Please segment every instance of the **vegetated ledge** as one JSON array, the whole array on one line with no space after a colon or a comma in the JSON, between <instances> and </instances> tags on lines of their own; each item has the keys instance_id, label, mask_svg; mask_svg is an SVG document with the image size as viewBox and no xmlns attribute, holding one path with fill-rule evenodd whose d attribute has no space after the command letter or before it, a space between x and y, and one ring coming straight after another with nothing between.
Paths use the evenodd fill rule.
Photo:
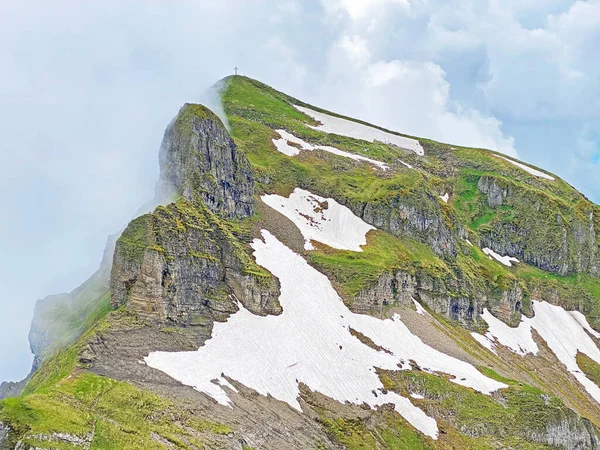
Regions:
<instances>
[{"instance_id":1,"label":"vegetated ledge","mask_svg":"<svg viewBox=\"0 0 600 450\"><path fill-rule=\"evenodd\" d=\"M238 309L237 301L256 314L278 314L282 311L278 301L279 291L278 281L269 273L257 265L249 253L249 246L239 238L247 234L248 222L227 220L210 211L200 203L196 204L182 199L165 207L158 207L154 213L145 215L132 221L117 243L111 280L112 305L115 309L126 304L128 309L150 320L189 326L201 321L223 320Z\"/></svg>"}]
</instances>

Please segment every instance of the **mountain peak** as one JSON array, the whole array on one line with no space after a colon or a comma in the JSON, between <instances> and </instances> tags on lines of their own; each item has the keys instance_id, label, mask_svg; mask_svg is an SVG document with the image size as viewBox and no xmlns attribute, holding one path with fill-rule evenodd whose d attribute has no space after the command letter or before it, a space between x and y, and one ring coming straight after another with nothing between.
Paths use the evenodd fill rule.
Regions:
<instances>
[{"instance_id":1,"label":"mountain peak","mask_svg":"<svg viewBox=\"0 0 600 450\"><path fill-rule=\"evenodd\" d=\"M157 196L164 198L182 196L187 200L193 202L202 201L213 211L222 213L226 217L245 217L252 214L253 179L249 164L244 154L240 153L219 117L209 109L202 105L189 103L184 105L165 132L159 155L160 167L160 179L157 186Z\"/></svg>"},{"instance_id":2,"label":"mountain peak","mask_svg":"<svg viewBox=\"0 0 600 450\"><path fill-rule=\"evenodd\" d=\"M160 151L161 172L157 192L165 204L131 221L115 245L109 290L94 277L74 293L49 299L38 310L58 323L40 338L60 344L38 355L38 363L21 396L0 403L0 440L18 448L262 448L266 449L529 448L600 448L600 209L559 178L491 151L451 145L409 136L312 106L247 77L231 75L217 84L227 125L205 106L187 103L166 129Z\"/></svg>"}]
</instances>

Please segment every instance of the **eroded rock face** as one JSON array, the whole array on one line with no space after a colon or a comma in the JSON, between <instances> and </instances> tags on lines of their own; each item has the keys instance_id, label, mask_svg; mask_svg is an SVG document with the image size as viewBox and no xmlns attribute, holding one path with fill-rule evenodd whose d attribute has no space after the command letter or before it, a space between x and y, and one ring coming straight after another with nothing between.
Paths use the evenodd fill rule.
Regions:
<instances>
[{"instance_id":1,"label":"eroded rock face","mask_svg":"<svg viewBox=\"0 0 600 450\"><path fill-rule=\"evenodd\" d=\"M401 198L396 198L384 203L367 203L364 207L361 216L366 222L376 227L387 231L396 236L409 236L429 245L437 256L456 257L456 246L453 233L444 220L441 209L436 199L425 197L421 203L415 199L411 202Z\"/></svg>"},{"instance_id":2,"label":"eroded rock face","mask_svg":"<svg viewBox=\"0 0 600 450\"><path fill-rule=\"evenodd\" d=\"M9 444L8 440L9 438L9 434L11 430L7 425L0 421L0 450L8 450L9 448Z\"/></svg>"},{"instance_id":3,"label":"eroded rock face","mask_svg":"<svg viewBox=\"0 0 600 450\"><path fill-rule=\"evenodd\" d=\"M238 301L255 314L280 314L281 308L278 302L279 286L276 279L263 271L252 271L253 262L241 243L228 229L228 224L204 208L180 201L132 221L117 243L111 280L112 307L117 308L126 304L129 310L146 319L161 322L170 322L181 325L204 325L215 320L222 321L238 310Z\"/></svg>"},{"instance_id":4,"label":"eroded rock face","mask_svg":"<svg viewBox=\"0 0 600 450\"><path fill-rule=\"evenodd\" d=\"M395 273L387 272L383 273L374 285L362 291L354 298L350 308L353 312L365 314L382 313L386 307L398 304L408 306L412 303L412 299L417 293L417 279L405 271L399 271Z\"/></svg>"},{"instance_id":5,"label":"eroded rock face","mask_svg":"<svg viewBox=\"0 0 600 450\"><path fill-rule=\"evenodd\" d=\"M574 415L570 415L557 423L550 423L546 425L545 432L531 435L532 440L560 448L577 450L592 449L596 449L600 448L600 443L596 434L596 430L590 421Z\"/></svg>"},{"instance_id":6,"label":"eroded rock face","mask_svg":"<svg viewBox=\"0 0 600 450\"><path fill-rule=\"evenodd\" d=\"M157 197L165 198L181 195L190 202L202 201L212 212L218 212L229 218L238 218L250 216L253 211L253 203L254 185L250 166L245 156L238 151L233 140L218 117L204 106L195 104L186 104L181 109L178 115L165 132L160 151L160 179L157 185Z\"/></svg>"},{"instance_id":7,"label":"eroded rock face","mask_svg":"<svg viewBox=\"0 0 600 450\"><path fill-rule=\"evenodd\" d=\"M29 376L23 380L18 382L4 382L0 383L0 400L7 398L14 397L18 396L20 394L29 378ZM1 441L1 437L2 433L1 428L2 428L0 424L0 443ZM35 365L33 369L36 369Z\"/></svg>"},{"instance_id":8,"label":"eroded rock face","mask_svg":"<svg viewBox=\"0 0 600 450\"><path fill-rule=\"evenodd\" d=\"M474 328L484 308L488 308L494 315L507 323L518 325L524 305L524 294L517 282L499 295L491 293L473 292L466 296L470 288L460 283L454 283L450 286L442 280L427 276L420 273L414 275L404 271L396 271L395 273L387 272L383 273L374 285L362 291L354 297L349 309L357 313L376 314L383 314L386 307L399 305L410 306L414 299L421 302L433 311L448 318L458 321L467 328Z\"/></svg>"},{"instance_id":9,"label":"eroded rock face","mask_svg":"<svg viewBox=\"0 0 600 450\"><path fill-rule=\"evenodd\" d=\"M282 311L278 302L279 288L277 280L262 270L256 270L244 244L232 232L232 224L225 219L240 219L252 215L254 186L252 174L247 158L238 151L232 139L218 117L202 105L186 104L166 130L160 152L161 174L156 196L182 195L178 201L132 221L117 243L111 278L111 304L116 308L126 304L128 309L147 319L184 325L198 325L224 320L238 309L238 301L255 314L278 314Z\"/></svg>"},{"instance_id":10,"label":"eroded rock face","mask_svg":"<svg viewBox=\"0 0 600 450\"><path fill-rule=\"evenodd\" d=\"M499 183L496 178L487 176L482 176L478 183L478 189L483 193L487 195L487 202L490 207L494 208L502 205L508 193L508 189Z\"/></svg>"},{"instance_id":11,"label":"eroded rock face","mask_svg":"<svg viewBox=\"0 0 600 450\"><path fill-rule=\"evenodd\" d=\"M511 256L544 270L562 275L577 273L585 273L595 276L599 275L597 228L597 209L585 202L580 202L574 206L553 199L547 196L541 197L539 193L531 192L509 180L492 175L481 176L478 185L479 191L486 195L487 205L492 208L504 207L507 218L498 218L480 229L482 247L489 247L498 254Z\"/></svg>"}]
</instances>

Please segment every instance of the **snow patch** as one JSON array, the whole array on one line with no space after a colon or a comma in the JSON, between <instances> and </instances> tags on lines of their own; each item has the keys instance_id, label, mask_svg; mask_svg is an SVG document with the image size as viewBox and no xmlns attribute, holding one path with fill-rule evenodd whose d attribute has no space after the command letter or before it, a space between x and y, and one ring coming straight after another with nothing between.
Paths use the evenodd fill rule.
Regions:
<instances>
[{"instance_id":1,"label":"snow patch","mask_svg":"<svg viewBox=\"0 0 600 450\"><path fill-rule=\"evenodd\" d=\"M321 150L340 156L352 159L358 161L363 161L375 165L383 170L387 170L390 167L385 163L362 156L344 151L330 146L314 146L284 130L274 130L280 135L281 139L272 139L272 141L279 151L289 156L295 156L299 154L301 150L312 151L317 150ZM401 161L401 163L410 168L413 167ZM297 146L290 145L290 143L296 144Z\"/></svg>"},{"instance_id":2,"label":"snow patch","mask_svg":"<svg viewBox=\"0 0 600 450\"><path fill-rule=\"evenodd\" d=\"M475 332L470 332L471 336L484 347L486 348L495 354L497 354L496 350L495 350L493 342L488 337Z\"/></svg>"},{"instance_id":3,"label":"snow patch","mask_svg":"<svg viewBox=\"0 0 600 450\"><path fill-rule=\"evenodd\" d=\"M421 315L429 315L429 314L422 306L422 305L413 298L412 299L412 300L415 306L416 310L417 313Z\"/></svg>"},{"instance_id":4,"label":"snow patch","mask_svg":"<svg viewBox=\"0 0 600 450\"><path fill-rule=\"evenodd\" d=\"M316 130L325 132L373 142L377 140L386 144L391 144L409 150L414 151L418 156L423 156L424 152L423 148L418 140L396 135L376 128L345 119L318 112L311 109L299 106L294 107L322 124L316 127L310 127Z\"/></svg>"},{"instance_id":5,"label":"snow patch","mask_svg":"<svg viewBox=\"0 0 600 450\"><path fill-rule=\"evenodd\" d=\"M252 245L257 263L273 273L281 283L280 302L284 311L278 316L256 316L242 307L225 322L215 322L212 337L196 352L153 352L146 359L149 366L163 371L181 382L209 395L220 403L230 405L226 391L219 385L211 381L217 379L223 385L224 375L264 395L270 395L301 411L298 399L300 381L310 388L341 402L366 403L372 407L392 403L399 414L420 431L435 439L438 434L437 422L411 403L409 399L392 392L386 392L376 372L376 368L387 370L411 369L409 360L414 360L424 371L450 373L453 382L487 394L506 385L486 377L471 365L442 353L426 345L403 324L397 315L393 319L382 320L366 315L354 314L345 306L327 278L268 232L262 230L263 241L256 239ZM361 333L388 351L378 351L364 344L350 333L351 328Z\"/></svg>"},{"instance_id":6,"label":"snow patch","mask_svg":"<svg viewBox=\"0 0 600 450\"><path fill-rule=\"evenodd\" d=\"M502 256L495 252L489 248L488 249L487 247L482 249L483 252L491 258L489 259L494 259L508 267L512 267L512 263L519 263L519 260L513 257L506 256Z\"/></svg>"},{"instance_id":7,"label":"snow patch","mask_svg":"<svg viewBox=\"0 0 600 450\"><path fill-rule=\"evenodd\" d=\"M532 336L531 329L531 323L528 318L524 318L521 322L518 327L514 328L509 326L495 317L485 308L481 317L485 320L489 327L485 337L475 333L471 334L479 336L478 341L482 344L482 340L486 340L492 345L486 347L492 349L496 341L501 344L507 347L512 351L523 356L527 354L537 354L539 349Z\"/></svg>"},{"instance_id":8,"label":"snow patch","mask_svg":"<svg viewBox=\"0 0 600 450\"><path fill-rule=\"evenodd\" d=\"M495 156L509 162L514 165L537 177L542 178L553 181L555 180L555 178L545 173L530 167L526 165L508 158L498 155L493 155Z\"/></svg>"},{"instance_id":9,"label":"snow patch","mask_svg":"<svg viewBox=\"0 0 600 450\"><path fill-rule=\"evenodd\" d=\"M444 203L448 203L449 199L449 193L446 193L440 196L440 197Z\"/></svg>"},{"instance_id":10,"label":"snow patch","mask_svg":"<svg viewBox=\"0 0 600 450\"><path fill-rule=\"evenodd\" d=\"M412 398L417 399L424 399L424 396L420 394L416 393L411 393L409 394Z\"/></svg>"},{"instance_id":11,"label":"snow patch","mask_svg":"<svg viewBox=\"0 0 600 450\"><path fill-rule=\"evenodd\" d=\"M304 149L308 150L312 150L315 148L313 146L298 138L284 130L274 130L280 135L280 139L272 139L272 141L280 152L285 154L288 156L295 156L299 154L300 150L298 147L290 145L289 143L293 143L298 145Z\"/></svg>"},{"instance_id":12,"label":"snow patch","mask_svg":"<svg viewBox=\"0 0 600 450\"><path fill-rule=\"evenodd\" d=\"M569 314L586 330L593 336L600 339L600 333L599 333L590 326L586 318L581 312L577 311L570 311Z\"/></svg>"},{"instance_id":13,"label":"snow patch","mask_svg":"<svg viewBox=\"0 0 600 450\"><path fill-rule=\"evenodd\" d=\"M512 328L495 318L485 309L482 317L489 324L489 329L485 336L472 334L478 341L489 348L482 340L487 340L492 349L497 343L505 346L515 353L522 355L529 353L537 354L539 349L533 338L531 330L535 329L558 359L596 401L600 403L600 388L583 373L578 366L576 360L577 353L581 352L600 364L600 351L588 333L598 338L599 333L592 329L583 314L573 311L567 311L562 308L543 301L533 301L533 308L535 315L532 319L524 317L517 328Z\"/></svg>"},{"instance_id":14,"label":"snow patch","mask_svg":"<svg viewBox=\"0 0 600 450\"><path fill-rule=\"evenodd\" d=\"M366 244L366 233L375 228L353 214L351 210L330 198L324 198L302 189L296 188L288 199L275 194L261 196L262 201L287 217L299 228L305 239L305 250L314 250L310 240L317 241L337 249L357 251L362 251L361 246Z\"/></svg>"}]
</instances>

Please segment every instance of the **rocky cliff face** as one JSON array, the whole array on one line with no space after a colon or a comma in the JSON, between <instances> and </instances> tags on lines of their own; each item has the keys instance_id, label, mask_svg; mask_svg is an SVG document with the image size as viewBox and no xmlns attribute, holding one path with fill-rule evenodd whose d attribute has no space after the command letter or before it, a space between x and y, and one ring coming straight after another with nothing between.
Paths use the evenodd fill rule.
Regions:
<instances>
[{"instance_id":1,"label":"rocky cliff face","mask_svg":"<svg viewBox=\"0 0 600 450\"><path fill-rule=\"evenodd\" d=\"M161 178L158 189L164 192L170 190L181 193L183 199L132 221L117 243L111 279L111 303L114 309L126 304L128 309L150 320L188 326L206 324L216 320L224 320L238 308L237 301L256 314L279 314L281 310L278 300L279 289L277 280L254 264L243 243L235 234L235 226L222 218L243 218L252 214L253 180L246 157L238 151L233 141L220 121L213 113L201 106L188 104L182 108L178 116L166 131L161 151Z\"/></svg>"},{"instance_id":2,"label":"rocky cliff face","mask_svg":"<svg viewBox=\"0 0 600 450\"><path fill-rule=\"evenodd\" d=\"M10 431L10 427L1 422L0 423L0 450L6 450L10 448L9 445L8 439Z\"/></svg>"},{"instance_id":3,"label":"rocky cliff face","mask_svg":"<svg viewBox=\"0 0 600 450\"><path fill-rule=\"evenodd\" d=\"M531 189L527 189L508 179L492 175L485 175L480 178L478 188L486 197L487 206L503 212L497 219L481 228L481 244L502 255L510 255L541 269L561 275L567 275L575 273L586 273L596 277L599 272L599 245L597 233L598 208L586 202L571 205L566 202L543 195Z\"/></svg>"},{"instance_id":4,"label":"rocky cliff face","mask_svg":"<svg viewBox=\"0 0 600 450\"><path fill-rule=\"evenodd\" d=\"M414 274L404 271L399 271L392 273L386 272L377 280L376 284L362 291L355 296L349 308L358 313L379 314L383 313L387 307L396 305L411 306L414 299L425 305L436 313L457 321L467 328L478 328L479 314L483 312L483 308L488 308L494 315L507 323L518 324L523 308L527 311L529 303L518 283L513 283L504 290L499 292L474 290L464 282L456 281L449 283L443 280L432 277L420 272Z\"/></svg>"},{"instance_id":5,"label":"rocky cliff face","mask_svg":"<svg viewBox=\"0 0 600 450\"><path fill-rule=\"evenodd\" d=\"M456 238L457 232L452 230L452 223L445 219L438 197L424 192L419 192L408 195L396 197L387 202L377 203L367 203L362 206L359 215L367 222L380 229L385 230L396 236L409 236L429 245L436 255L447 257L455 257L457 252L456 245Z\"/></svg>"},{"instance_id":6,"label":"rocky cliff face","mask_svg":"<svg viewBox=\"0 0 600 450\"><path fill-rule=\"evenodd\" d=\"M160 178L157 188L157 196L164 198L174 194L182 195L186 200L193 202L202 201L211 211L220 213L229 218L237 218L246 217L252 214L254 186L250 166L246 158L237 150L233 140L218 117L213 112L201 105L193 104L186 104L181 109L178 115L166 130L160 150Z\"/></svg>"},{"instance_id":7,"label":"rocky cliff face","mask_svg":"<svg viewBox=\"0 0 600 450\"><path fill-rule=\"evenodd\" d=\"M596 434L596 431L590 422L575 416L569 416L557 423L547 424L546 429L539 433L531 433L529 437L535 441L559 448L566 448L575 450L594 449L600 448L600 442Z\"/></svg>"},{"instance_id":8,"label":"rocky cliff face","mask_svg":"<svg viewBox=\"0 0 600 450\"><path fill-rule=\"evenodd\" d=\"M256 314L277 314L282 311L277 300L279 291L277 281L267 273L256 268L240 241L234 236L228 226L207 209L182 201L165 207L159 207L153 214L145 215L131 222L117 243L111 280L111 303L114 309L126 304L128 309L147 319L160 322L170 322L181 325L201 325L217 320L224 320L238 308L237 301Z\"/></svg>"},{"instance_id":9,"label":"rocky cliff face","mask_svg":"<svg viewBox=\"0 0 600 450\"><path fill-rule=\"evenodd\" d=\"M30 376L18 382L4 382L0 383L0 400L7 398L14 397L18 396L22 392ZM37 366L34 361L32 372L37 370ZM1 427L0 425L0 439L1 437ZM1 444L1 438L0 441Z\"/></svg>"}]
</instances>

